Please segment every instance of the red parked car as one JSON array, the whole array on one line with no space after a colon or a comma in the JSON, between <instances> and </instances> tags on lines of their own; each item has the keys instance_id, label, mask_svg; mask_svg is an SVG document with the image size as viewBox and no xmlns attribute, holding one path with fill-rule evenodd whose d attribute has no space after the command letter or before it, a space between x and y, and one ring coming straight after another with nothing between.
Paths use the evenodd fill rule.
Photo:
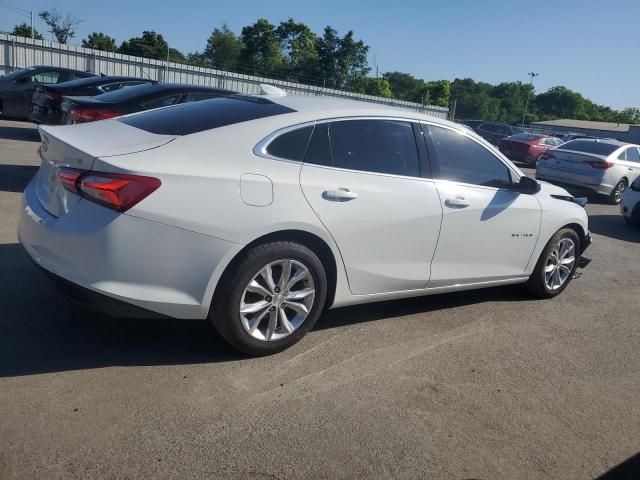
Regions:
<instances>
[{"instance_id":1,"label":"red parked car","mask_svg":"<svg viewBox=\"0 0 640 480\"><path fill-rule=\"evenodd\" d=\"M558 138L540 134L521 133L501 139L498 144L498 148L510 159L523 162L530 166L535 167L539 158L543 153L560 145L564 142Z\"/></svg>"}]
</instances>

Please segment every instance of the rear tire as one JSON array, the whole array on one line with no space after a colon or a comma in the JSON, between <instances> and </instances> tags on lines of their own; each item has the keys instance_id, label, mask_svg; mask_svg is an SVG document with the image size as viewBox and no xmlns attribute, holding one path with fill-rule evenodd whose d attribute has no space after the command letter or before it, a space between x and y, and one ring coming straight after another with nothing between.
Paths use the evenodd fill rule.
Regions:
<instances>
[{"instance_id":1,"label":"rear tire","mask_svg":"<svg viewBox=\"0 0 640 480\"><path fill-rule=\"evenodd\" d=\"M215 328L229 344L248 355L259 356L277 353L295 344L314 326L323 310L327 292L327 277L321 261L314 252L302 244L286 241L275 241L256 246L247 251L223 278L215 296L210 318Z\"/></svg>"},{"instance_id":2,"label":"rear tire","mask_svg":"<svg viewBox=\"0 0 640 480\"><path fill-rule=\"evenodd\" d=\"M574 229L564 228L558 231L549 241L542 252L532 274L526 284L527 289L536 296L540 298L551 298L560 294L572 280L580 258L580 238Z\"/></svg>"},{"instance_id":3,"label":"rear tire","mask_svg":"<svg viewBox=\"0 0 640 480\"><path fill-rule=\"evenodd\" d=\"M624 192L627 186L627 183L625 179L621 179L616 185L612 191L609 196L609 203L614 205L618 205L622 200Z\"/></svg>"}]
</instances>

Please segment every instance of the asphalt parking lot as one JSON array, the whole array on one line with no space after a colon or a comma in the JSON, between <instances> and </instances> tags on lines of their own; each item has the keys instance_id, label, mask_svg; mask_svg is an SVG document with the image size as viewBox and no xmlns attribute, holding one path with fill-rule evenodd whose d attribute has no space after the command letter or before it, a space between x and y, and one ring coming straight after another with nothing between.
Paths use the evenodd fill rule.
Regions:
<instances>
[{"instance_id":1,"label":"asphalt parking lot","mask_svg":"<svg viewBox=\"0 0 640 480\"><path fill-rule=\"evenodd\" d=\"M585 256L592 261L560 297L546 301L534 300L517 287L466 292L347 308L329 312L306 338L285 353L253 360L235 353L202 321L112 319L75 310L60 292L32 265L18 243L16 231L21 192L37 168L38 135L30 123L0 121L0 478L454 478L461 479L526 478L638 478L640 470L640 230L627 228L616 207L599 204L587 205L594 242Z\"/></svg>"}]
</instances>

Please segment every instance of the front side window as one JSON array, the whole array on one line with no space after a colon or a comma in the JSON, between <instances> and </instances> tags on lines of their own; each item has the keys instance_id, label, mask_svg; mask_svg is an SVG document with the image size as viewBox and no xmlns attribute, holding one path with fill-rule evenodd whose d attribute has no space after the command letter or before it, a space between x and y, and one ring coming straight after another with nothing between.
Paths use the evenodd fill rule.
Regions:
<instances>
[{"instance_id":1,"label":"front side window","mask_svg":"<svg viewBox=\"0 0 640 480\"><path fill-rule=\"evenodd\" d=\"M420 176L418 153L412 124L407 121L381 120L352 120L332 122L329 126L329 138L331 150L332 163L334 167L363 171L408 176Z\"/></svg>"},{"instance_id":2,"label":"front side window","mask_svg":"<svg viewBox=\"0 0 640 480\"><path fill-rule=\"evenodd\" d=\"M498 188L510 186L512 182L508 167L487 149L478 143L459 133L448 129L434 126L428 126L429 131L435 155L434 173L436 178L475 185Z\"/></svg>"}]
</instances>

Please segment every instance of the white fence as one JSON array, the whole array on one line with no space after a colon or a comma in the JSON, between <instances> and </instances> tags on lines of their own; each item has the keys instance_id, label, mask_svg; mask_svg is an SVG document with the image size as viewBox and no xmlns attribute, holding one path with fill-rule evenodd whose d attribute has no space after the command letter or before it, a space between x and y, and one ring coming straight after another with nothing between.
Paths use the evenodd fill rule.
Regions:
<instances>
[{"instance_id":1,"label":"white fence","mask_svg":"<svg viewBox=\"0 0 640 480\"><path fill-rule=\"evenodd\" d=\"M259 93L259 84L264 83L275 85L291 94L339 97L387 105L408 110L421 112L441 118L448 118L450 112L447 108L349 92L266 78L157 60L131 56L45 41L0 34L0 70L4 72L34 65L48 65L66 67L98 74L136 76L166 82L173 82L206 85L233 90L249 94Z\"/></svg>"}]
</instances>

